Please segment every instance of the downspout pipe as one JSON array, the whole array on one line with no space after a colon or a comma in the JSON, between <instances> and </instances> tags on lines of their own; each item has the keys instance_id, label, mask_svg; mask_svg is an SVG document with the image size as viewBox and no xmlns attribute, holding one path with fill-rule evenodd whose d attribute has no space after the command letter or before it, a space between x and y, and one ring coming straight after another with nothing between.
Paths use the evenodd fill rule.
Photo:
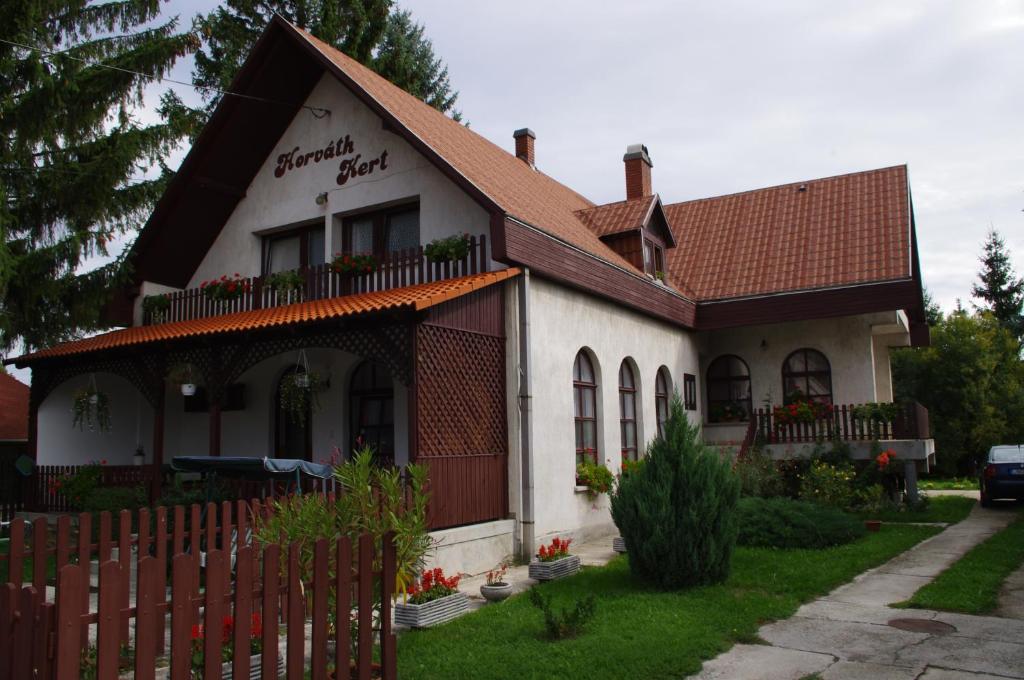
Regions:
<instances>
[{"instance_id":1,"label":"downspout pipe","mask_svg":"<svg viewBox=\"0 0 1024 680\"><path fill-rule=\"evenodd\" d=\"M520 423L521 500L522 508L520 547L522 559L529 560L534 553L535 531L534 508L534 485L531 444L532 384L530 369L530 305L529 301L530 283L530 273L527 268L518 279L519 370L518 400Z\"/></svg>"}]
</instances>

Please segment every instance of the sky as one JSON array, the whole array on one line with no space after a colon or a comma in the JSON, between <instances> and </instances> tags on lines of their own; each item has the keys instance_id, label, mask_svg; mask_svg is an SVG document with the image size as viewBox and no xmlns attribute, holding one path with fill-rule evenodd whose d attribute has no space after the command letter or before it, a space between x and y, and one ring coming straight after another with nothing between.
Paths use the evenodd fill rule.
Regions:
<instances>
[{"instance_id":1,"label":"sky","mask_svg":"<svg viewBox=\"0 0 1024 680\"><path fill-rule=\"evenodd\" d=\"M537 167L599 204L624 199L623 154L628 143L646 143L654 164L653 187L667 203L900 164L908 164L925 287L946 311L960 298L967 306L981 248L990 227L999 230L1010 248L1018 275L1024 270L1024 0L855 0L754 2L653 0L614 3L553 0L421 0L402 3L424 27L459 94L457 107L475 131L512 151L514 129L529 126L536 134ZM179 16L183 25L217 5L209 0L170 0L166 14ZM178 64L171 77L189 80L191 60ZM199 100L188 87L173 86L187 101ZM153 85L154 95L167 85Z\"/></svg>"}]
</instances>

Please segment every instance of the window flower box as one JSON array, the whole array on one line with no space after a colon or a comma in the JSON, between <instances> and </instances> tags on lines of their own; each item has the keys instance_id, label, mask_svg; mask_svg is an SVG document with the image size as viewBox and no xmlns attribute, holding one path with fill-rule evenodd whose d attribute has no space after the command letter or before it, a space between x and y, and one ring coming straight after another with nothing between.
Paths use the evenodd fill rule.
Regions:
<instances>
[{"instance_id":1,"label":"window flower box","mask_svg":"<svg viewBox=\"0 0 1024 680\"><path fill-rule=\"evenodd\" d=\"M465 593L457 591L449 595L420 604L397 602L394 607L394 623L408 626L412 628L424 628L447 622L469 611L469 601Z\"/></svg>"}]
</instances>

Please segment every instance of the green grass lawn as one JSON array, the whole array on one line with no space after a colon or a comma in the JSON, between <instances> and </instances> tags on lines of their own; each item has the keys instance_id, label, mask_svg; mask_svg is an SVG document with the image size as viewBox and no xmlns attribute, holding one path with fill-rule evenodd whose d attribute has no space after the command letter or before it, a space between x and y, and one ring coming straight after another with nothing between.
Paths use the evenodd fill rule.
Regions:
<instances>
[{"instance_id":1,"label":"green grass lawn","mask_svg":"<svg viewBox=\"0 0 1024 680\"><path fill-rule=\"evenodd\" d=\"M981 614L993 611L997 607L998 593L1005 578L1024 563L1024 516L971 550L929 584L918 590L910 600L903 604L909 607L964 612L970 614Z\"/></svg>"},{"instance_id":2,"label":"green grass lawn","mask_svg":"<svg viewBox=\"0 0 1024 680\"><path fill-rule=\"evenodd\" d=\"M865 519L877 519L886 522L932 522L955 523L965 519L972 509L978 503L976 499L959 496L937 496L930 497L926 509L917 511L909 511L887 510L879 512L864 512L855 514Z\"/></svg>"},{"instance_id":3,"label":"green grass lawn","mask_svg":"<svg viewBox=\"0 0 1024 680\"><path fill-rule=\"evenodd\" d=\"M440 628L404 633L398 643L399 675L403 680L421 678L677 678L698 671L703 660L714 657L738 641L752 642L761 623L791 616L800 604L822 594L938 532L932 527L890 526L848 545L824 550L784 550L737 548L731 576L725 584L672 592L653 590L632 579L625 556L617 558L602 568L587 568L577 576L541 585L558 609L591 592L597 596L597 614L582 636L554 643L542 638L542 615L521 595L500 604L487 606Z\"/></svg>"},{"instance_id":4,"label":"green grass lawn","mask_svg":"<svg viewBox=\"0 0 1024 680\"><path fill-rule=\"evenodd\" d=\"M30 557L25 557L23 564L23 581L27 582L31 581L33 572L33 559ZM0 583L6 583L9 571L9 562L7 558L0 562ZM55 564L55 557L51 555L47 560L47 579L54 580L56 571ZM0 541L0 555L8 556L9 551L9 541Z\"/></svg>"},{"instance_id":5,"label":"green grass lawn","mask_svg":"<svg viewBox=\"0 0 1024 680\"><path fill-rule=\"evenodd\" d=\"M953 477L951 478L926 478L918 480L918 487L922 490L978 490L979 483L977 478L963 477Z\"/></svg>"}]
</instances>

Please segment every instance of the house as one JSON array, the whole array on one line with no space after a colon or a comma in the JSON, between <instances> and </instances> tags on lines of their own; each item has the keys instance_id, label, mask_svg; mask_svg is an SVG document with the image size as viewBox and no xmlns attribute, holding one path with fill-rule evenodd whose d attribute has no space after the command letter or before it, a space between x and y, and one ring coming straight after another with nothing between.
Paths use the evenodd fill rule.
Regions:
<instances>
[{"instance_id":1,"label":"house","mask_svg":"<svg viewBox=\"0 0 1024 680\"><path fill-rule=\"evenodd\" d=\"M540 171L533 131L516 130L512 154L436 111L309 34L275 17L230 88L247 97L224 97L130 251L136 279L109 307L121 330L36 351L12 361L33 368L30 445L38 463L76 464L97 457L127 465L139 444L153 470L177 455L281 456L323 460L363 442L399 465L414 460L429 467L432 493L430 518L447 564L478 572L512 551L529 555L545 537L612 532L606 497L592 502L576 484L576 465L589 459L616 471L657 435L676 391L707 441L738 451L760 434L778 456L807 445L827 422L784 426L757 409L800 396L828 408L828 428L841 421L841 436L863 440L863 424L840 406L892 400L888 348L928 342L907 168L900 166L696 201L666 204L653 189L651 153L642 145L629 146L624 157L625 199L600 206ZM910 469L927 465L932 452L921 408L903 409L881 436L902 446ZM109 396L112 426L108 432L72 429L68 409L76 391L92 385ZM319 407L293 419L279 398L306 373L320 377Z\"/></svg>"},{"instance_id":2,"label":"house","mask_svg":"<svg viewBox=\"0 0 1024 680\"><path fill-rule=\"evenodd\" d=\"M4 371L0 371L0 454L5 460L23 454L27 447L28 435L29 395L29 387Z\"/></svg>"}]
</instances>

